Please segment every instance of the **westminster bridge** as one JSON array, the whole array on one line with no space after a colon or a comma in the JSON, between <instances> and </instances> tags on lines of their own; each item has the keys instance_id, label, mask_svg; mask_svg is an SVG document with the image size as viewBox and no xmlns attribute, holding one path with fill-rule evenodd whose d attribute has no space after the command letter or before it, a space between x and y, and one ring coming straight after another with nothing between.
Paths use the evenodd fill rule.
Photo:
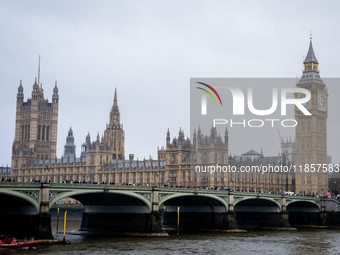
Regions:
<instances>
[{"instance_id":1,"label":"westminster bridge","mask_svg":"<svg viewBox=\"0 0 340 255\"><path fill-rule=\"evenodd\" d=\"M225 230L251 226L288 228L298 225L317 225L338 224L333 220L339 216L333 214L340 211L340 203L334 199L330 199L302 196L289 196L263 193L227 191L223 190L190 189L184 188L115 185L101 184L74 184L1 182L0 187L0 214L9 220L2 224L2 233L15 233L22 236L32 234L39 238L51 238L51 217L49 213L50 208L59 200L68 197L78 200L85 207L82 216L81 230L98 230L118 232L162 232L162 226L175 226L177 218L177 209L180 208L180 229L194 231L213 229Z\"/></svg>"}]
</instances>

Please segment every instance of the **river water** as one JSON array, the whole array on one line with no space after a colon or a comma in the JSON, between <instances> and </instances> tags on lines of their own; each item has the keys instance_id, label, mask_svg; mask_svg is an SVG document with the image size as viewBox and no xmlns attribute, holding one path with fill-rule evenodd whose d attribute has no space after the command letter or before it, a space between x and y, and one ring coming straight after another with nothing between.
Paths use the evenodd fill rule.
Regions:
<instances>
[{"instance_id":1,"label":"river water","mask_svg":"<svg viewBox=\"0 0 340 255\"><path fill-rule=\"evenodd\" d=\"M89 254L93 255L114 254L213 254L320 254L340 254L340 230L322 229L304 229L296 231L276 231L252 230L245 233L226 233L182 234L179 238L175 237L163 238L145 238L84 236L67 234L65 239L71 241L71 245L46 245L38 246L34 249L30 249L6 250L0 249L0 254L50 254L54 255L63 254ZM67 221L67 232L74 230L78 230L80 226L80 221ZM53 233L55 238L62 239L62 233L56 234L56 222L52 221ZM62 231L62 221L59 224L59 231Z\"/></svg>"}]
</instances>

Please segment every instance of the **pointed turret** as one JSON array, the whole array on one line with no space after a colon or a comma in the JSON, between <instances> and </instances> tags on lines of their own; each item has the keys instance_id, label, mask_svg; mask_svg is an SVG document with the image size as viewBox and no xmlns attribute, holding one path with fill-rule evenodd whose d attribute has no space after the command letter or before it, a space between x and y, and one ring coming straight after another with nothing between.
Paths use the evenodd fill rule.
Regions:
<instances>
[{"instance_id":1,"label":"pointed turret","mask_svg":"<svg viewBox=\"0 0 340 255\"><path fill-rule=\"evenodd\" d=\"M183 134L182 136L181 126L180 128L178 138L178 145L181 146L182 146L182 142Z\"/></svg>"},{"instance_id":2,"label":"pointed turret","mask_svg":"<svg viewBox=\"0 0 340 255\"><path fill-rule=\"evenodd\" d=\"M88 136L87 134L86 139L87 147L90 148L91 140L90 133L88 133Z\"/></svg>"},{"instance_id":3,"label":"pointed turret","mask_svg":"<svg viewBox=\"0 0 340 255\"><path fill-rule=\"evenodd\" d=\"M39 101L44 100L44 96L43 89L39 87L39 83L37 81L37 77L35 77L35 81L33 85L32 98L33 100L37 100Z\"/></svg>"},{"instance_id":4,"label":"pointed turret","mask_svg":"<svg viewBox=\"0 0 340 255\"><path fill-rule=\"evenodd\" d=\"M20 80L20 84L18 88L17 98L17 102L20 103L24 102L23 101L24 95L23 93L22 80Z\"/></svg>"},{"instance_id":5,"label":"pointed turret","mask_svg":"<svg viewBox=\"0 0 340 255\"><path fill-rule=\"evenodd\" d=\"M224 143L225 147L228 147L228 130L226 126L224 141L225 145Z\"/></svg>"},{"instance_id":6,"label":"pointed turret","mask_svg":"<svg viewBox=\"0 0 340 255\"><path fill-rule=\"evenodd\" d=\"M117 89L115 88L114 100L112 108L110 114L110 119L109 128L112 129L119 129L121 128L120 123L120 115L118 106L117 93Z\"/></svg>"},{"instance_id":7,"label":"pointed turret","mask_svg":"<svg viewBox=\"0 0 340 255\"><path fill-rule=\"evenodd\" d=\"M310 37L310 43L307 55L304 61L304 65L306 63L310 63L312 62L318 64L318 61L315 55L313 48L312 41L312 37Z\"/></svg>"},{"instance_id":8,"label":"pointed turret","mask_svg":"<svg viewBox=\"0 0 340 255\"><path fill-rule=\"evenodd\" d=\"M215 130L213 126L212 126L211 130L210 139L210 143L212 146L215 142Z\"/></svg>"},{"instance_id":9,"label":"pointed turret","mask_svg":"<svg viewBox=\"0 0 340 255\"><path fill-rule=\"evenodd\" d=\"M20 84L18 88L18 92L22 92L23 90L22 84L22 80L20 80Z\"/></svg>"},{"instance_id":10,"label":"pointed turret","mask_svg":"<svg viewBox=\"0 0 340 255\"><path fill-rule=\"evenodd\" d=\"M201 130L199 125L198 134L198 145L202 144L201 143L201 137L202 139L201 134Z\"/></svg>"},{"instance_id":11,"label":"pointed turret","mask_svg":"<svg viewBox=\"0 0 340 255\"><path fill-rule=\"evenodd\" d=\"M114 105L113 106L118 108L117 101L117 88L115 88L114 101Z\"/></svg>"},{"instance_id":12,"label":"pointed turret","mask_svg":"<svg viewBox=\"0 0 340 255\"><path fill-rule=\"evenodd\" d=\"M169 129L168 127L166 142L167 148L171 147L170 146L170 134Z\"/></svg>"},{"instance_id":13,"label":"pointed turret","mask_svg":"<svg viewBox=\"0 0 340 255\"><path fill-rule=\"evenodd\" d=\"M71 126L68 132L68 136L73 136L73 131Z\"/></svg>"},{"instance_id":14,"label":"pointed turret","mask_svg":"<svg viewBox=\"0 0 340 255\"><path fill-rule=\"evenodd\" d=\"M55 81L55 85L53 90L52 101L52 102L55 106L56 108L58 103L59 97L58 92L57 81Z\"/></svg>"},{"instance_id":15,"label":"pointed turret","mask_svg":"<svg viewBox=\"0 0 340 255\"><path fill-rule=\"evenodd\" d=\"M75 153L76 145L75 147L74 142L73 131L71 127L70 128L68 132L68 135L66 139L66 143L64 147L64 158L73 158L75 157Z\"/></svg>"},{"instance_id":16,"label":"pointed turret","mask_svg":"<svg viewBox=\"0 0 340 255\"><path fill-rule=\"evenodd\" d=\"M57 81L55 81L55 85L53 90L53 94L57 95L58 93Z\"/></svg>"},{"instance_id":17,"label":"pointed turret","mask_svg":"<svg viewBox=\"0 0 340 255\"><path fill-rule=\"evenodd\" d=\"M305 83L310 83L312 82L324 85L324 84L319 74L319 68L318 66L319 64L314 52L313 48L312 39L312 35L310 35L310 41L309 48L307 54L307 55L303 63L303 73L301 78L298 83L298 84Z\"/></svg>"},{"instance_id":18,"label":"pointed turret","mask_svg":"<svg viewBox=\"0 0 340 255\"><path fill-rule=\"evenodd\" d=\"M37 83L37 77L35 77L35 81L33 85L32 98L32 100L38 100L39 90L39 85Z\"/></svg>"},{"instance_id":19,"label":"pointed turret","mask_svg":"<svg viewBox=\"0 0 340 255\"><path fill-rule=\"evenodd\" d=\"M194 129L193 138L193 146L195 150L196 148L197 138L196 129Z\"/></svg>"}]
</instances>

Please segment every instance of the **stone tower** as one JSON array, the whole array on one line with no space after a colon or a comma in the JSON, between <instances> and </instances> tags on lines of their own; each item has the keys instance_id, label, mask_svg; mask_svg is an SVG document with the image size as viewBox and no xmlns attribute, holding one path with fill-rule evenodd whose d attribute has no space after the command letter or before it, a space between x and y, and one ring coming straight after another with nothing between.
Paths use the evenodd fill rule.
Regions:
<instances>
[{"instance_id":1,"label":"stone tower","mask_svg":"<svg viewBox=\"0 0 340 255\"><path fill-rule=\"evenodd\" d=\"M86 156L86 164L94 169L103 167L103 165L111 162L115 159L124 159L125 157L124 145L125 143L123 126L120 122L120 113L118 108L117 95L117 91L115 90L114 100L112 108L110 114L110 119L109 124L106 125L106 128L102 137L101 138L98 132L95 142L91 142L91 138L89 134L86 138L86 144L84 144L82 151L82 157Z\"/></svg>"},{"instance_id":2,"label":"stone tower","mask_svg":"<svg viewBox=\"0 0 340 255\"><path fill-rule=\"evenodd\" d=\"M110 120L105 131L104 132L103 142L107 144L111 151L114 160L115 159L123 159L125 158L125 154L124 147L125 142L123 126L120 122L120 113L118 108L117 95L117 90L115 89L114 101L110 114Z\"/></svg>"},{"instance_id":3,"label":"stone tower","mask_svg":"<svg viewBox=\"0 0 340 255\"><path fill-rule=\"evenodd\" d=\"M328 104L328 96L326 87L319 74L318 61L314 53L312 43L312 38L310 38L310 43L308 53L303 63L304 67L302 76L297 85L297 87L309 90L311 94L311 100L304 104L305 108L313 115L305 115L295 106L295 118L297 122L296 131L296 161L295 192L298 194L321 194L327 191L327 126ZM305 95L300 93L296 93L295 98L305 97ZM321 167L317 173L319 165ZM312 172L314 166L316 170Z\"/></svg>"},{"instance_id":4,"label":"stone tower","mask_svg":"<svg viewBox=\"0 0 340 255\"><path fill-rule=\"evenodd\" d=\"M210 132L210 136L203 135L199 126L196 139L196 131L194 131L194 140L193 138L194 149L196 149L196 156L197 164L201 166L205 166L220 165L228 165L228 161L229 145L228 141L229 137L227 127L224 134L224 138L217 134L217 129L212 127ZM206 187L224 187L228 179L228 175L224 173L219 173L215 172L213 175L209 173L204 173L196 177L200 178L202 185Z\"/></svg>"},{"instance_id":5,"label":"stone tower","mask_svg":"<svg viewBox=\"0 0 340 255\"><path fill-rule=\"evenodd\" d=\"M31 98L28 98L25 103L22 83L20 80L17 96L16 115L15 136L12 148L12 168L14 169L19 167L26 163L27 160L38 160L56 158L57 127L58 125L58 109L59 97L58 93L57 82L55 82L55 86L53 90L52 102L50 102L44 98L44 92L41 84L37 83L37 78L35 78Z\"/></svg>"},{"instance_id":6,"label":"stone tower","mask_svg":"<svg viewBox=\"0 0 340 255\"><path fill-rule=\"evenodd\" d=\"M178 136L173 138L171 143L169 128L167 132L166 143L166 150L158 150L158 159L165 159L168 170L164 178L164 180L169 185L187 186L191 186L192 177L190 170L190 164L191 156L190 154L192 145L189 138L185 139L184 131L180 128ZM163 178L162 176L160 180Z\"/></svg>"},{"instance_id":7,"label":"stone tower","mask_svg":"<svg viewBox=\"0 0 340 255\"><path fill-rule=\"evenodd\" d=\"M64 158L74 158L75 156L75 151L76 147L74 143L74 140L73 131L71 127L70 128L68 132L68 135L66 139L66 143L64 147Z\"/></svg>"}]
</instances>

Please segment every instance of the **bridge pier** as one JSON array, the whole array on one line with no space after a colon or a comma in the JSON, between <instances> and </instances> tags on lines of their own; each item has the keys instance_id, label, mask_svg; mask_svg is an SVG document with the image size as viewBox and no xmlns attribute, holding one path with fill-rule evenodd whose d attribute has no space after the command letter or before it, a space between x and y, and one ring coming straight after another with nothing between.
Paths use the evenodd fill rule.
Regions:
<instances>
[{"instance_id":1,"label":"bridge pier","mask_svg":"<svg viewBox=\"0 0 340 255\"><path fill-rule=\"evenodd\" d=\"M228 229L238 229L236 218L236 214L234 210L234 194L233 192L229 192L228 201L228 211L226 217L227 215L227 221L228 225L225 227Z\"/></svg>"},{"instance_id":2,"label":"bridge pier","mask_svg":"<svg viewBox=\"0 0 340 255\"><path fill-rule=\"evenodd\" d=\"M43 183L41 185L41 194L40 211L38 215L37 214L37 219L38 227L36 237L38 239L52 239L54 238L52 234L51 225L51 216L49 212L49 191L50 185L46 183L47 184Z\"/></svg>"},{"instance_id":3,"label":"bridge pier","mask_svg":"<svg viewBox=\"0 0 340 255\"><path fill-rule=\"evenodd\" d=\"M154 187L152 191L152 211L150 215L150 226L148 231L151 232L162 232L161 221L161 215L159 211L159 189L158 187Z\"/></svg>"},{"instance_id":4,"label":"bridge pier","mask_svg":"<svg viewBox=\"0 0 340 255\"><path fill-rule=\"evenodd\" d=\"M238 229L238 227L236 219L236 213L233 211L228 211L230 212L226 213L226 222L227 222L226 226L225 226L227 230L231 230Z\"/></svg>"},{"instance_id":5,"label":"bridge pier","mask_svg":"<svg viewBox=\"0 0 340 255\"><path fill-rule=\"evenodd\" d=\"M37 239L54 239L51 229L51 215L48 213L41 213L37 216L37 220L38 226L37 233L35 237Z\"/></svg>"},{"instance_id":6,"label":"bridge pier","mask_svg":"<svg viewBox=\"0 0 340 255\"><path fill-rule=\"evenodd\" d=\"M286 196L284 195L282 195L281 200L281 226L284 228L291 228L291 226L289 220L289 213L287 212L286 203Z\"/></svg>"}]
</instances>

